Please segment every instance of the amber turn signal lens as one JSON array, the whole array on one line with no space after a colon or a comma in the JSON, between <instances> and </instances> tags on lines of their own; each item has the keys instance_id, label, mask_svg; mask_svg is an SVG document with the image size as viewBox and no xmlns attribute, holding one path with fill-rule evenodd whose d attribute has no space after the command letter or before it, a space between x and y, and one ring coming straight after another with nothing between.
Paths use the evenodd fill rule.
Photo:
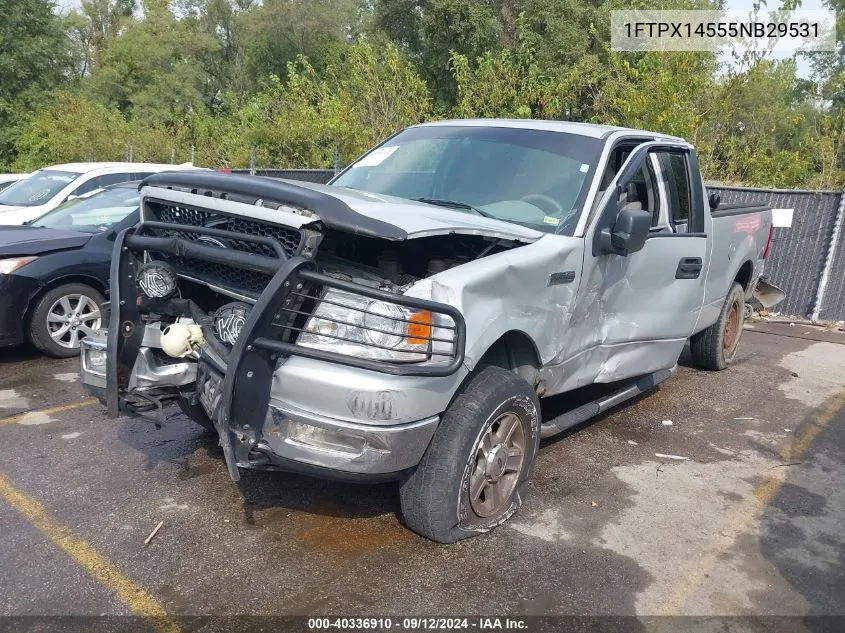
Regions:
<instances>
[{"instance_id":1,"label":"amber turn signal lens","mask_svg":"<svg viewBox=\"0 0 845 633\"><path fill-rule=\"evenodd\" d=\"M407 338L407 342L412 345L418 345L425 344L431 336L431 330L432 316L430 311L419 311L410 315L409 320Z\"/></svg>"}]
</instances>

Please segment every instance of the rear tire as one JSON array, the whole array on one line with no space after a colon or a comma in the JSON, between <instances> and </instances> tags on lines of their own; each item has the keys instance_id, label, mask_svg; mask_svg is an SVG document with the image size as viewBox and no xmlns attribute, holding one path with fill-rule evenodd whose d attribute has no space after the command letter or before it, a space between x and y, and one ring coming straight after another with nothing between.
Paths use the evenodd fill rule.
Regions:
<instances>
[{"instance_id":1,"label":"rear tire","mask_svg":"<svg viewBox=\"0 0 845 633\"><path fill-rule=\"evenodd\" d=\"M742 334L745 316L744 290L740 284L734 282L726 299L719 317L715 323L706 329L690 337L690 351L693 362L700 368L717 371L724 370L734 361Z\"/></svg>"},{"instance_id":2,"label":"rear tire","mask_svg":"<svg viewBox=\"0 0 845 633\"><path fill-rule=\"evenodd\" d=\"M532 469L539 445L541 417L538 399L531 386L516 374L498 367L487 366L469 379L447 409L425 454L415 470L400 486L401 509L407 526L418 534L440 543L450 543L488 531L507 520L521 506L524 484Z\"/></svg>"},{"instance_id":3,"label":"rear tire","mask_svg":"<svg viewBox=\"0 0 845 633\"><path fill-rule=\"evenodd\" d=\"M45 354L58 358L68 358L79 355L79 340L99 329L105 321L102 315L102 306L105 300L102 294L88 285L75 283L58 286L50 290L38 299L32 311L28 326L28 338L32 345Z\"/></svg>"}]
</instances>

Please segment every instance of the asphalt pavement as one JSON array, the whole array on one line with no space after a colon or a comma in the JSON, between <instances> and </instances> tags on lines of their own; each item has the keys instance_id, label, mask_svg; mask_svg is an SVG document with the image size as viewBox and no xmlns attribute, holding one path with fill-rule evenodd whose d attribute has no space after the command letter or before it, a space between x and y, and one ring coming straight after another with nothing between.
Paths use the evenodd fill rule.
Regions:
<instances>
[{"instance_id":1,"label":"asphalt pavement","mask_svg":"<svg viewBox=\"0 0 845 633\"><path fill-rule=\"evenodd\" d=\"M68 616L136 616L75 620L84 629L122 630L129 621L143 629L162 631L234 630L238 623L266 624L265 630L284 630L290 621L261 620L267 616L422 616L662 616L623 622L638 631L704 622L705 629L754 630L780 628L816 631L845 630L845 335L805 326L756 326L745 332L736 363L726 372L702 372L681 364L678 374L655 391L542 445L524 507L507 524L486 535L445 547L418 537L401 524L396 485L339 484L288 474L244 471L239 483L231 482L215 437L175 412L162 429L140 419L107 420L100 405L84 395L76 376L77 360L47 360L26 349L0 350L0 617L0 629L53 630L70 627ZM671 619L665 616L732 616L731 621ZM148 545L144 542L158 523L163 524Z\"/></svg>"}]
</instances>

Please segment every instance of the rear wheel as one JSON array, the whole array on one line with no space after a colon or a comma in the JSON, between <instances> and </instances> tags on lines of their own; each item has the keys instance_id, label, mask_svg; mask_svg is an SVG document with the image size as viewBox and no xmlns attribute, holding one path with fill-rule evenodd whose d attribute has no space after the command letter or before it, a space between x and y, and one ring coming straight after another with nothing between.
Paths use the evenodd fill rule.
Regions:
<instances>
[{"instance_id":1,"label":"rear wheel","mask_svg":"<svg viewBox=\"0 0 845 633\"><path fill-rule=\"evenodd\" d=\"M531 386L523 379L511 372L498 367L486 367L472 377L447 410L421 462L400 487L401 507L406 524L417 533L437 542L449 543L485 532L507 520L521 506L524 484L531 471L539 444L541 419L538 400Z\"/></svg>"},{"instance_id":2,"label":"rear wheel","mask_svg":"<svg viewBox=\"0 0 845 633\"><path fill-rule=\"evenodd\" d=\"M105 300L102 294L93 288L84 284L73 283L59 286L45 293L36 303L31 315L28 330L28 337L33 346L48 355L61 358L76 356L79 352L80 339L91 336L101 327L103 317L101 307Z\"/></svg>"},{"instance_id":3,"label":"rear wheel","mask_svg":"<svg viewBox=\"0 0 845 633\"><path fill-rule=\"evenodd\" d=\"M713 325L690 338L690 349L692 358L696 365L704 369L717 370L722 370L728 367L735 358L743 330L745 315L744 290L740 284L734 283L726 299L718 320Z\"/></svg>"}]
</instances>

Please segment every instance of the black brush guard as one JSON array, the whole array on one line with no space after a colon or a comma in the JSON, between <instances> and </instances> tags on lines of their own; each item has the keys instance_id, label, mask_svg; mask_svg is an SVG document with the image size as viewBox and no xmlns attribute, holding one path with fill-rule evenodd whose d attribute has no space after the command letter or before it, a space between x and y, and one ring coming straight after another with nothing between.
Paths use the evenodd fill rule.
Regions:
<instances>
[{"instance_id":1,"label":"black brush guard","mask_svg":"<svg viewBox=\"0 0 845 633\"><path fill-rule=\"evenodd\" d=\"M107 348L107 408L110 417L118 417L121 411L132 412L126 405L127 387L144 335L136 273L143 261L143 251L149 251L204 259L215 263L272 275L271 280L252 307L235 345L224 353L226 366L222 367L214 355L201 353L199 362L203 370L217 377L219 385L219 405L212 416L232 479L239 480L238 465L247 465L261 433L269 404L272 376L279 361L290 356L299 356L399 376L449 376L463 365L465 346L465 323L460 311L449 305L395 294L322 274L313 260L298 255L288 258L282 250L274 248L277 258L215 247L176 237L160 237L145 234L164 227L185 231L185 226L143 222L136 227L123 230L116 238L111 266L111 309ZM453 325L439 323L436 315L428 337L418 337L433 343L451 343L451 352L429 350L426 357L447 357L444 363L426 364L379 361L296 345L295 340L304 329L305 323L328 288L334 288L365 297L448 317ZM264 243L266 238L240 234L224 235L225 231L203 227L190 227L190 231ZM450 339L431 336L435 330L451 332ZM210 328L205 327L206 339L214 336Z\"/></svg>"}]
</instances>

